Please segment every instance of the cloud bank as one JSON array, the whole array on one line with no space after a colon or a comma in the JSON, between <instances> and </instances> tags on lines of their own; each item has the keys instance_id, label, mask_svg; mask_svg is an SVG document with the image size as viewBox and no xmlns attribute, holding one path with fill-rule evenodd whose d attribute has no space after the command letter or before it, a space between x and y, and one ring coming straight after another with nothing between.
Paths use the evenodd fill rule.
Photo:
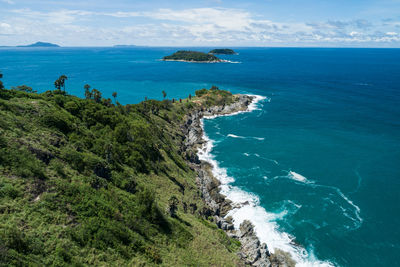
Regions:
<instances>
[{"instance_id":1,"label":"cloud bank","mask_svg":"<svg viewBox=\"0 0 400 267\"><path fill-rule=\"evenodd\" d=\"M130 11L98 12L82 10L71 10L67 9L46 12L27 9L9 9L0 20L0 44L11 45L33 42L40 40L54 42L64 45L101 46L105 45L124 44L173 46L215 46L219 45L242 46L375 46L400 47L400 19L388 18L377 22L373 22L362 19L300 22L281 22L269 20L241 9L219 8L195 8L182 10L164 9L159 9L151 11ZM14 2L7 0L10 4Z\"/></svg>"}]
</instances>

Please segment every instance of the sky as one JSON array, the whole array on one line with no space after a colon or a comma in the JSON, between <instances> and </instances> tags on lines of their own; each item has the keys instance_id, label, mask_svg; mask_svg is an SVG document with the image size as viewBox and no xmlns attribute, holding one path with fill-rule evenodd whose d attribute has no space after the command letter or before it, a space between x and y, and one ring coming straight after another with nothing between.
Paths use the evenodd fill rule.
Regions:
<instances>
[{"instance_id":1,"label":"sky","mask_svg":"<svg viewBox=\"0 0 400 267\"><path fill-rule=\"evenodd\" d=\"M101 46L124 45L157 46L214 46L249 47L253 46L336 47L389 47L400 48L400 0L256 0L252 1L226 0L151 0L144 1L128 0L37 0L0 0L0 45L20 45L33 43L39 41L56 43L63 46Z\"/></svg>"}]
</instances>

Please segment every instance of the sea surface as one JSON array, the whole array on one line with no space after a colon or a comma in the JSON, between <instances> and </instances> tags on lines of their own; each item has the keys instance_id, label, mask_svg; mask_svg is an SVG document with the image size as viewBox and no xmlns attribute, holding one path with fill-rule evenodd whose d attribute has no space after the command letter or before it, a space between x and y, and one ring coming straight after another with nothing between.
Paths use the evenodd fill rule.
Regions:
<instances>
[{"instance_id":1,"label":"sea surface","mask_svg":"<svg viewBox=\"0 0 400 267\"><path fill-rule=\"evenodd\" d=\"M62 74L67 74L66 89L68 93L83 97L85 83L102 91L104 97L111 97L112 92L118 92L117 100L124 104L141 102L145 97L162 99L162 90L167 91L167 98L185 98L196 90L217 85L222 89L261 96L250 112L204 120L204 127L209 143L199 156L210 161L216 166L215 172L223 183L222 190L229 198L238 203L245 203L242 207L231 212L237 226L244 218L252 221L261 240L266 242L272 252L280 249L288 252L303 266L331 265L340 266L400 266L400 49L268 48L237 48L238 55L220 56L235 63L202 64L178 62L165 62L158 60L179 48L138 48L54 48L50 49L14 48L0 48L0 70L4 75L3 81L6 87L26 84L41 92L52 89L54 81ZM210 48L191 48L207 52Z\"/></svg>"}]
</instances>

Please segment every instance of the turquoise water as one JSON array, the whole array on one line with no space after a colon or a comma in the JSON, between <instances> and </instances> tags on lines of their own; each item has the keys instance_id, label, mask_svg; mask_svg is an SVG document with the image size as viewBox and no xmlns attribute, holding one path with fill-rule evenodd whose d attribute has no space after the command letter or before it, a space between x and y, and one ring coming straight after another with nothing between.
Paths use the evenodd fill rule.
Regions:
<instances>
[{"instance_id":1,"label":"turquoise water","mask_svg":"<svg viewBox=\"0 0 400 267\"><path fill-rule=\"evenodd\" d=\"M239 55L223 57L241 63L237 64L198 64L175 62L163 62L158 59L173 52L177 48L146 48L124 49L100 48L62 48L58 49L0 49L0 66L6 87L27 84L40 91L51 89L54 80L61 74L68 75L67 92L83 96L83 85L87 83L102 91L106 98L114 91L118 92L118 100L122 103L135 103L147 97L161 99L164 89L170 98L183 98L200 88L214 84L237 93L249 93L267 97L257 104L257 109L251 112L204 121L205 132L212 142L203 156L218 163L220 178L226 183L222 189L234 200L251 204L232 212L237 223L244 218L251 219L256 225L260 238L269 242L270 249L281 248L289 251L307 264L323 262L341 266L400 266L400 168L400 49L360 49L238 48ZM195 48L204 51L209 49Z\"/></svg>"}]
</instances>

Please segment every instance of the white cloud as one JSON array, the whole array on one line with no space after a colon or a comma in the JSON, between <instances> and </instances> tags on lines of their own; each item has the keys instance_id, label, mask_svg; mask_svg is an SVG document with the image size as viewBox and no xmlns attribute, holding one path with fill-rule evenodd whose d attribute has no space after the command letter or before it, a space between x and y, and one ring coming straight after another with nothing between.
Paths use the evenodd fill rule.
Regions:
<instances>
[{"instance_id":1,"label":"white cloud","mask_svg":"<svg viewBox=\"0 0 400 267\"><path fill-rule=\"evenodd\" d=\"M329 43L334 44L347 43L386 42L390 43L399 42L400 37L396 32L396 21L391 21L384 25L375 25L365 20L333 21L308 23L302 22L287 23L270 21L255 15L245 10L225 8L196 8L179 10L160 9L149 12L137 11L99 12L80 10L62 10L47 12L40 12L28 9L20 9L12 10L13 15L4 20L0 25L0 41L4 43L11 38L5 35L14 35L14 42L45 40L56 42L57 37L60 43L66 45L109 45L119 43L126 43L160 45L237 45L308 44ZM108 22L112 22L110 27Z\"/></svg>"}]
</instances>

